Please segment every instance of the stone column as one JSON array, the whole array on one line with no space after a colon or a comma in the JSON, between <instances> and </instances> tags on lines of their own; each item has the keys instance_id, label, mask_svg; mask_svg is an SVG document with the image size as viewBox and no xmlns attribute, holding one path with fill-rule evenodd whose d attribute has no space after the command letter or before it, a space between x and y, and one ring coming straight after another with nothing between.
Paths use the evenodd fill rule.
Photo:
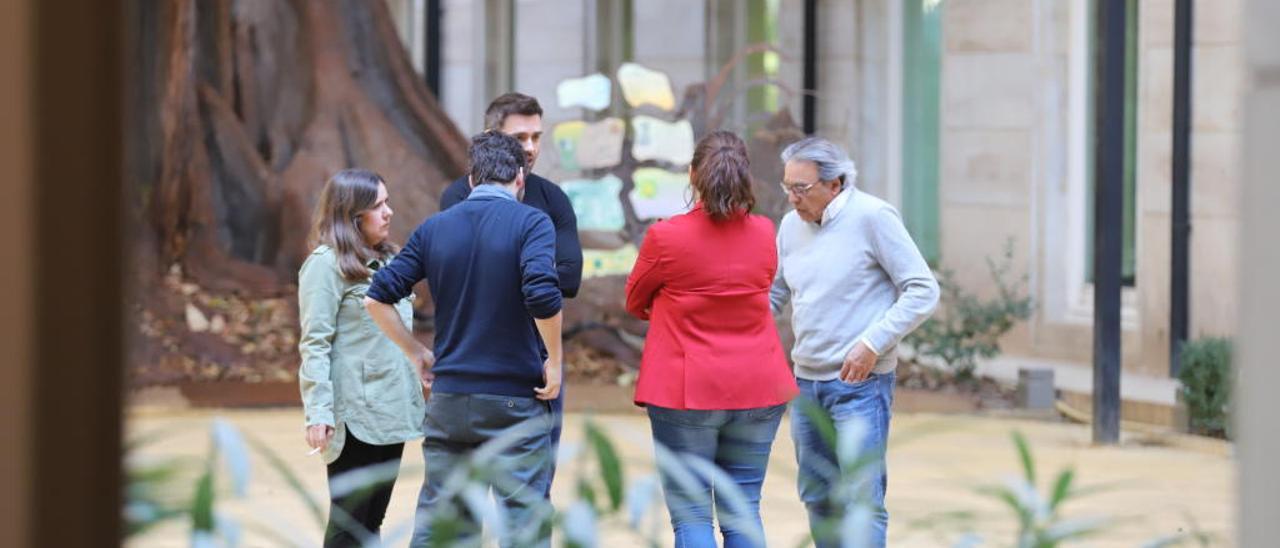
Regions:
<instances>
[{"instance_id":1,"label":"stone column","mask_svg":"<svg viewBox=\"0 0 1280 548\"><path fill-rule=\"evenodd\" d=\"M1243 217L1240 245L1240 335L1236 360L1238 375L1234 418L1238 440L1239 513L1240 521L1238 540L1240 546L1266 546L1280 538L1280 471L1274 458L1280 453L1280 440L1274 418L1280 414L1280 401L1274 395L1280 384L1280 368L1275 364L1280 352L1280 338L1276 337L1277 315L1280 311L1280 248L1275 241L1280 229L1280 156L1275 153L1280 144L1280 34L1274 31L1280 23L1280 4L1270 0L1246 0L1244 18L1248 80L1245 99L1242 209ZM1211 9L1207 3L1199 3L1200 10Z\"/></svg>"}]
</instances>

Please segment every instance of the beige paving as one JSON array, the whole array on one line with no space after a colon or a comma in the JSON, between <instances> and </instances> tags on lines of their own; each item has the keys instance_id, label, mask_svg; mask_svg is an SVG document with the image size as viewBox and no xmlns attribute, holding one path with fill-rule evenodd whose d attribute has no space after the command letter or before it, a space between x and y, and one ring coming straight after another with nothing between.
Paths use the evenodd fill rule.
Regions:
<instances>
[{"instance_id":1,"label":"beige paving","mask_svg":"<svg viewBox=\"0 0 1280 548\"><path fill-rule=\"evenodd\" d=\"M939 516L952 511L976 512L976 528L987 546L1011 546L1014 519L1008 511L973 492L976 486L997 483L1018 473L1017 459L1008 435L1015 429L1024 433L1032 444L1043 485L1060 467L1073 466L1083 485L1104 485L1107 489L1070 503L1065 510L1069 516L1109 516L1116 522L1101 535L1078 543L1082 546L1132 546L1194 526L1217 536L1214 545L1231 546L1234 514L1234 468L1228 445L1212 443L1172 446L1148 445L1131 440L1119 448L1090 447L1088 426L963 415L896 414L889 455L890 481L888 504L891 515L890 546L950 546L963 532L941 527ZM127 425L130 435L164 431L163 438L143 448L135 459L202 458L209 451L209 423L214 416L224 417L248 434L270 445L296 471L311 494L323 502L326 493L322 462L306 455L298 410L173 411L144 409L132 412ZM227 500L219 508L245 525L245 546L276 546L280 541L260 532L267 529L302 546L319 545L321 528L280 477L255 455L249 494L245 500ZM776 441L763 496L762 511L770 546L795 546L807 532L803 509L796 497L793 448L785 419ZM629 480L653 473L652 450L645 416L635 413L593 417L618 442ZM410 443L384 528L384 536L402 534L392 545L404 545L422 472L420 452ZM160 527L126 544L138 547L188 545L186 525L176 523ZM619 521L609 521L601 532L601 547L643 546L642 538ZM585 469L577 460L562 463L552 498L561 508L573 498L572 478ZM565 444L572 447L582 441L583 414L567 416ZM665 545L671 544L662 509L655 524Z\"/></svg>"}]
</instances>

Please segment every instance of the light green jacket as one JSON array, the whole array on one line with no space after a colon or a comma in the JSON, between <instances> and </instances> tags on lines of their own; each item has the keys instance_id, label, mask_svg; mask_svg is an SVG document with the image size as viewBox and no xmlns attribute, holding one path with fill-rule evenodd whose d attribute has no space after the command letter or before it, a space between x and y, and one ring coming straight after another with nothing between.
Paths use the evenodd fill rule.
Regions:
<instances>
[{"instance_id":1,"label":"light green jacket","mask_svg":"<svg viewBox=\"0 0 1280 548\"><path fill-rule=\"evenodd\" d=\"M306 426L322 424L335 427L335 434L323 453L325 463L331 463L340 456L348 428L363 442L378 445L400 443L421 437L425 408L421 385L410 362L395 344L382 333L367 313L363 301L369 286L369 280L350 282L341 277L335 251L322 244L312 252L300 269L298 295L301 327L299 345L301 360L299 379ZM406 326L412 326L412 299L412 295L395 306Z\"/></svg>"}]
</instances>

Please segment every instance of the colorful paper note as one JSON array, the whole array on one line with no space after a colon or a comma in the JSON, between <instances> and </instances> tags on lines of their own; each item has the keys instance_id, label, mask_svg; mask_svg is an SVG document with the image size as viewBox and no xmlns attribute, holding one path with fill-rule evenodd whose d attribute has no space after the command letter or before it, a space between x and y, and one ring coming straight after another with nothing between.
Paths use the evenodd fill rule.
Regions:
<instances>
[{"instance_id":1,"label":"colorful paper note","mask_svg":"<svg viewBox=\"0 0 1280 548\"><path fill-rule=\"evenodd\" d=\"M563 169L573 171L581 169L577 160L577 153L586 124L582 121L570 121L557 124L552 130L552 141L557 151L560 165Z\"/></svg>"},{"instance_id":2,"label":"colorful paper note","mask_svg":"<svg viewBox=\"0 0 1280 548\"><path fill-rule=\"evenodd\" d=\"M618 68L617 76L624 99L633 107L638 107L645 104L651 104L663 110L669 111L675 108L675 99L669 77L664 73L646 68L638 64L632 63L624 63Z\"/></svg>"},{"instance_id":3,"label":"colorful paper note","mask_svg":"<svg viewBox=\"0 0 1280 548\"><path fill-rule=\"evenodd\" d=\"M631 119L634 132L633 155L638 161L655 160L663 161L676 165L685 165L691 161L694 147L694 139L692 126L688 120L680 120L676 122L668 122L648 116L640 115Z\"/></svg>"},{"instance_id":4,"label":"colorful paper note","mask_svg":"<svg viewBox=\"0 0 1280 548\"><path fill-rule=\"evenodd\" d=\"M608 107L611 100L612 84L609 78L602 74L597 73L586 77L564 80L558 84L557 89L558 107L564 108L580 107L598 111Z\"/></svg>"},{"instance_id":5,"label":"colorful paper note","mask_svg":"<svg viewBox=\"0 0 1280 548\"><path fill-rule=\"evenodd\" d=\"M561 183L561 187L569 198L576 215L579 230L621 231L625 225L625 214L619 198L623 183L618 177L611 174L596 180L572 180Z\"/></svg>"},{"instance_id":6,"label":"colorful paper note","mask_svg":"<svg viewBox=\"0 0 1280 548\"><path fill-rule=\"evenodd\" d=\"M598 122L586 124L577 145L576 160L581 169L609 168L618 165L621 161L622 150L626 129L624 120L616 118L607 118Z\"/></svg>"},{"instance_id":7,"label":"colorful paper note","mask_svg":"<svg viewBox=\"0 0 1280 548\"><path fill-rule=\"evenodd\" d=\"M642 220L665 218L688 212L692 199L687 172L673 172L656 168L646 167L636 169L633 175L634 187L629 193L629 199L638 218Z\"/></svg>"},{"instance_id":8,"label":"colorful paper note","mask_svg":"<svg viewBox=\"0 0 1280 548\"><path fill-rule=\"evenodd\" d=\"M613 250L605 250L587 249L583 250L584 265L583 270L583 278L588 279L596 277L616 275L628 275L632 269L638 256L638 249L632 244L627 244L623 247Z\"/></svg>"}]
</instances>

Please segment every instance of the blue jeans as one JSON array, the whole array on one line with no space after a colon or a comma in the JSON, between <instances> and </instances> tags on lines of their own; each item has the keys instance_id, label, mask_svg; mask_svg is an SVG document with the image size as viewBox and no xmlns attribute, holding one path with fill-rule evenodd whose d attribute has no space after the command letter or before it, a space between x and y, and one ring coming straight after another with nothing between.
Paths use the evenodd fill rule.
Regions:
<instances>
[{"instance_id":1,"label":"blue jeans","mask_svg":"<svg viewBox=\"0 0 1280 548\"><path fill-rule=\"evenodd\" d=\"M432 393L427 402L422 448L426 473L419 498L411 547L475 543L481 531L481 525L447 483L456 467L468 467L468 460L483 444L518 426L520 434L512 444L497 454L490 471L501 475L492 478L491 486L494 497L506 510L506 522L512 530L537 522L550 513L549 486L554 458L552 451L553 416L549 403L533 398L479 394ZM501 546L550 546L550 538L541 532L533 539L518 540L512 538L512 531L498 531Z\"/></svg>"},{"instance_id":2,"label":"blue jeans","mask_svg":"<svg viewBox=\"0 0 1280 548\"><path fill-rule=\"evenodd\" d=\"M725 548L763 546L753 541L752 529L756 538L763 539L763 525L759 513L760 495L774 438L786 405L740 410L678 410L649 405L647 409L655 442L682 457L695 457L713 463L733 480L745 496L747 507L742 513L734 512L718 494L714 496L711 482L701 474L693 473L701 488L692 492L666 473L661 474L664 492L674 531L676 548L716 548L713 524L713 505L719 520Z\"/></svg>"},{"instance_id":3,"label":"blue jeans","mask_svg":"<svg viewBox=\"0 0 1280 548\"><path fill-rule=\"evenodd\" d=\"M818 548L842 546L885 547L888 517L884 504L887 481L884 453L888 437L896 374L890 373L874 374L864 381L850 384L840 380L820 381L797 379L801 394L792 402L792 430L799 470L798 483L800 498L807 508L811 532ZM850 436L861 435L861 440L848 439L847 443L855 443L858 451L852 462L841 463L833 446L825 438L809 413L825 415L835 426L837 439L846 439ZM842 539L840 532L849 502L870 512L869 534L865 539ZM833 490L834 484L840 491Z\"/></svg>"}]
</instances>

